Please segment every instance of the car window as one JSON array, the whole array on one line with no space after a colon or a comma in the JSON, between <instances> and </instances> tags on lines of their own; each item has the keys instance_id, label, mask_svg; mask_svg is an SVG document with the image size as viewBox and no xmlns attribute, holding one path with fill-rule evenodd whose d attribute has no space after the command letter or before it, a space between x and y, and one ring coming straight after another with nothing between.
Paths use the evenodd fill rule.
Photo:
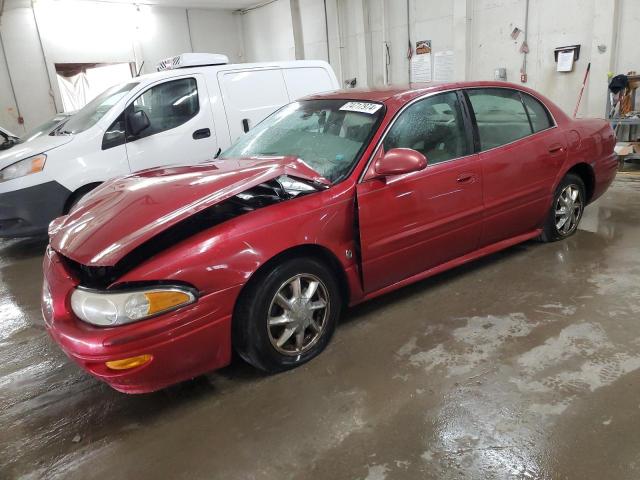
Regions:
<instances>
[{"instance_id":1,"label":"car window","mask_svg":"<svg viewBox=\"0 0 640 480\"><path fill-rule=\"evenodd\" d=\"M383 143L385 151L395 148L409 148L419 151L427 157L429 164L434 164L467 155L471 153L471 146L465 130L462 110L456 93L450 92L432 96L413 104L400 114L389 131Z\"/></svg>"},{"instance_id":2,"label":"car window","mask_svg":"<svg viewBox=\"0 0 640 480\"><path fill-rule=\"evenodd\" d=\"M528 112L534 132L538 132L544 130L553 126L553 122L551 116L546 108L538 100L527 94L521 92L522 98Z\"/></svg>"},{"instance_id":3,"label":"car window","mask_svg":"<svg viewBox=\"0 0 640 480\"><path fill-rule=\"evenodd\" d=\"M198 114L199 108L199 102L197 86L197 81L193 78L185 78L167 82L154 86L135 99L129 108L129 112L144 111L150 120L150 126L140 133L137 138L145 137L180 126Z\"/></svg>"},{"instance_id":4,"label":"car window","mask_svg":"<svg viewBox=\"0 0 640 480\"><path fill-rule=\"evenodd\" d=\"M495 89L469 89L467 93L474 112L480 139L481 150L486 150L510 143L531 134L532 130L522 101L519 92L509 89L497 88Z\"/></svg>"},{"instance_id":5,"label":"car window","mask_svg":"<svg viewBox=\"0 0 640 480\"><path fill-rule=\"evenodd\" d=\"M105 150L109 148L112 148L125 143L125 120L124 113L121 113L114 121L105 132L103 136L102 145L102 150Z\"/></svg>"}]
</instances>

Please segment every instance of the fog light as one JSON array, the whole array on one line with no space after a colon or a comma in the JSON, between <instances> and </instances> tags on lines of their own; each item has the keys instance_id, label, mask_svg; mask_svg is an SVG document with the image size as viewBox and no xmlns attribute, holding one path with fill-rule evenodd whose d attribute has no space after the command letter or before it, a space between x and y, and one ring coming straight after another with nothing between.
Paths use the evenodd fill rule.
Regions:
<instances>
[{"instance_id":1,"label":"fog light","mask_svg":"<svg viewBox=\"0 0 640 480\"><path fill-rule=\"evenodd\" d=\"M113 370L123 370L135 368L139 366L143 365L147 363L152 360L152 355L146 354L137 356L118 360L110 361L105 362L105 365L109 368Z\"/></svg>"}]
</instances>

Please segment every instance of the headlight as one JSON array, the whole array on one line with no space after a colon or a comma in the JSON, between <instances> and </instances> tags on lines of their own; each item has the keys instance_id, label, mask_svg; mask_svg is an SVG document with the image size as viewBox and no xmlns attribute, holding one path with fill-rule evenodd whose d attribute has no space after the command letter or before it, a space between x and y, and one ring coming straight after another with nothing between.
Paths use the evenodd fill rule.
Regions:
<instances>
[{"instance_id":1,"label":"headlight","mask_svg":"<svg viewBox=\"0 0 640 480\"><path fill-rule=\"evenodd\" d=\"M0 182L9 180L35 173L42 171L45 165L47 156L44 154L40 154L17 162L10 165L1 170L0 171Z\"/></svg>"},{"instance_id":2,"label":"headlight","mask_svg":"<svg viewBox=\"0 0 640 480\"><path fill-rule=\"evenodd\" d=\"M71 306L74 313L81 319L88 323L99 326L113 326L125 324L141 320L188 305L196 301L196 295L190 288L172 287L160 287L136 290L115 292L105 292L95 291L78 288L74 291L71 297Z\"/></svg>"}]
</instances>

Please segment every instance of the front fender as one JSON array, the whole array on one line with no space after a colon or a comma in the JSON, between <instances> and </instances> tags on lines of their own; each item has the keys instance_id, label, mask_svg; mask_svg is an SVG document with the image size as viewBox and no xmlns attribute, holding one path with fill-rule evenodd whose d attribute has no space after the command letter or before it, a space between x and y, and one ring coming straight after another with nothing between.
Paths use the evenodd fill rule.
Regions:
<instances>
[{"instance_id":1,"label":"front fender","mask_svg":"<svg viewBox=\"0 0 640 480\"><path fill-rule=\"evenodd\" d=\"M302 245L320 245L332 253L346 272L357 271L356 255L347 255L347 250L354 252L356 248L354 234L355 216L354 184L342 184L330 189L273 205L248 213L206 230L170 247L134 268L119 279L116 283L169 280L189 283L199 289L203 294L207 294L238 287L237 292L259 268L271 259L288 250ZM357 278L357 275L347 273L348 278Z\"/></svg>"}]
</instances>

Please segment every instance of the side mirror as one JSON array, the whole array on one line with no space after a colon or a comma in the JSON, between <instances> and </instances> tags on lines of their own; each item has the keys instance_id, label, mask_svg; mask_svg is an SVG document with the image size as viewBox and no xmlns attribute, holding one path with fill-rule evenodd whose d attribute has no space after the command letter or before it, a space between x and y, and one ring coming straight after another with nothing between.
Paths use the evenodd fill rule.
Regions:
<instances>
[{"instance_id":1,"label":"side mirror","mask_svg":"<svg viewBox=\"0 0 640 480\"><path fill-rule=\"evenodd\" d=\"M150 126L150 121L145 111L141 110L128 113L127 116L127 122L130 134L134 136L138 136L141 132Z\"/></svg>"},{"instance_id":2,"label":"side mirror","mask_svg":"<svg viewBox=\"0 0 640 480\"><path fill-rule=\"evenodd\" d=\"M415 150L407 148L395 148L386 152L384 156L376 161L375 166L375 171L376 175L383 177L409 173L425 169L427 165L427 158L421 153Z\"/></svg>"}]
</instances>

